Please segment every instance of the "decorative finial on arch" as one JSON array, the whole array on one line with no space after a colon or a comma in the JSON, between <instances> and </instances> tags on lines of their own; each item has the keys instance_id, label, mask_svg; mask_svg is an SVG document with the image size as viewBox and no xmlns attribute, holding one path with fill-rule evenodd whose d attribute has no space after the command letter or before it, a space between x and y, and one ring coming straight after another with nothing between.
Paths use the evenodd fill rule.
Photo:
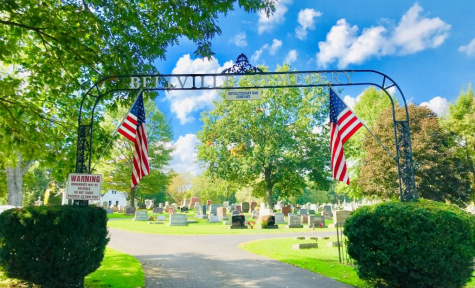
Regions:
<instances>
[{"instance_id":1,"label":"decorative finial on arch","mask_svg":"<svg viewBox=\"0 0 475 288\"><path fill-rule=\"evenodd\" d=\"M247 73L260 73L264 72L260 69L251 65L248 60L247 56L242 53L241 53L238 57L235 64L231 67L224 70L221 74L242 73L242 74Z\"/></svg>"}]
</instances>

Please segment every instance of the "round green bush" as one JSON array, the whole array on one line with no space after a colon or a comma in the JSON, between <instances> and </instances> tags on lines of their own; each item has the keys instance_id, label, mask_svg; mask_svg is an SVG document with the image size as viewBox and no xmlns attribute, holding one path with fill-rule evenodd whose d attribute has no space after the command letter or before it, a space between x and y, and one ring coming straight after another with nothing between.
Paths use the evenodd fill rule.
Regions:
<instances>
[{"instance_id":1,"label":"round green bush","mask_svg":"<svg viewBox=\"0 0 475 288\"><path fill-rule=\"evenodd\" d=\"M107 221L106 212L103 208L88 206L84 207L72 206L42 206L8 210L0 214L0 263L7 277L20 279L44 287L73 287L81 284L84 277L94 271L99 267L104 255L105 248L109 240L107 236Z\"/></svg>"},{"instance_id":2,"label":"round green bush","mask_svg":"<svg viewBox=\"0 0 475 288\"><path fill-rule=\"evenodd\" d=\"M449 288L464 287L469 280L473 271L475 252L475 228L473 216L457 207L441 203L428 201L422 201L413 203L388 202L359 208L345 221L344 232L347 238L348 254L354 259L357 266L358 276L376 287L416 287L420 288L429 287L440 287Z\"/></svg>"}]
</instances>

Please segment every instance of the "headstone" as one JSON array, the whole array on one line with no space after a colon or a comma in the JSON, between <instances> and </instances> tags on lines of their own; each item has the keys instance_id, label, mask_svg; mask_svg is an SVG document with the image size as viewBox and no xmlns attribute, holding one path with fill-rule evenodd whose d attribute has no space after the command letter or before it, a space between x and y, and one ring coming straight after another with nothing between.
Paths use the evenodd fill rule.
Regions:
<instances>
[{"instance_id":1,"label":"headstone","mask_svg":"<svg viewBox=\"0 0 475 288\"><path fill-rule=\"evenodd\" d=\"M171 206L169 205L167 210L168 214L174 214L175 213L175 209L174 206Z\"/></svg>"},{"instance_id":2,"label":"headstone","mask_svg":"<svg viewBox=\"0 0 475 288\"><path fill-rule=\"evenodd\" d=\"M159 203L159 207L158 205L159 208L163 208L163 203Z\"/></svg>"},{"instance_id":3,"label":"headstone","mask_svg":"<svg viewBox=\"0 0 475 288\"><path fill-rule=\"evenodd\" d=\"M143 203L139 204L139 207L137 208L142 209L146 209L146 205Z\"/></svg>"},{"instance_id":4,"label":"headstone","mask_svg":"<svg viewBox=\"0 0 475 288\"><path fill-rule=\"evenodd\" d=\"M195 218L200 219L206 219L207 217L207 210L205 205L201 205L198 201L195 205L197 212Z\"/></svg>"},{"instance_id":5,"label":"headstone","mask_svg":"<svg viewBox=\"0 0 475 288\"><path fill-rule=\"evenodd\" d=\"M163 209L156 207L154 207L152 211L153 215L154 214L162 213L163 212ZM160 211L161 209L162 211Z\"/></svg>"},{"instance_id":6,"label":"headstone","mask_svg":"<svg viewBox=\"0 0 475 288\"><path fill-rule=\"evenodd\" d=\"M315 228L323 228L327 227L325 225L325 217L321 215L315 215L314 218L313 222L315 226Z\"/></svg>"},{"instance_id":7,"label":"headstone","mask_svg":"<svg viewBox=\"0 0 475 288\"><path fill-rule=\"evenodd\" d=\"M299 244L296 244L291 247L295 250L306 249L318 248L318 243L303 243Z\"/></svg>"},{"instance_id":8,"label":"headstone","mask_svg":"<svg viewBox=\"0 0 475 288\"><path fill-rule=\"evenodd\" d=\"M102 206L103 208L107 208L108 207L108 203L109 202L106 201L102 202Z\"/></svg>"},{"instance_id":9,"label":"headstone","mask_svg":"<svg viewBox=\"0 0 475 288\"><path fill-rule=\"evenodd\" d=\"M272 215L268 215L270 216L265 216L261 219L260 220L261 223L267 222L267 225L262 225L262 228L265 229L277 229L278 227L275 222L275 217Z\"/></svg>"},{"instance_id":10,"label":"headstone","mask_svg":"<svg viewBox=\"0 0 475 288\"><path fill-rule=\"evenodd\" d=\"M134 215L136 211L136 208L134 207L129 206L125 206L125 214L130 215Z\"/></svg>"},{"instance_id":11,"label":"headstone","mask_svg":"<svg viewBox=\"0 0 475 288\"><path fill-rule=\"evenodd\" d=\"M230 209L231 213L233 210L234 212L237 205L238 204L231 204Z\"/></svg>"},{"instance_id":12,"label":"headstone","mask_svg":"<svg viewBox=\"0 0 475 288\"><path fill-rule=\"evenodd\" d=\"M250 209L251 211L255 210L256 206L257 206L257 202L253 201L250 203Z\"/></svg>"},{"instance_id":13,"label":"headstone","mask_svg":"<svg viewBox=\"0 0 475 288\"><path fill-rule=\"evenodd\" d=\"M113 205L111 208L114 213L118 212L119 210L118 206L117 205Z\"/></svg>"},{"instance_id":14,"label":"headstone","mask_svg":"<svg viewBox=\"0 0 475 288\"><path fill-rule=\"evenodd\" d=\"M169 223L168 226L186 226L188 225L187 220L187 218L185 214L171 214L169 219Z\"/></svg>"},{"instance_id":15,"label":"headstone","mask_svg":"<svg viewBox=\"0 0 475 288\"><path fill-rule=\"evenodd\" d=\"M331 219L332 215L333 211L332 213L332 206L330 205L324 205L322 214L325 218L326 219Z\"/></svg>"},{"instance_id":16,"label":"headstone","mask_svg":"<svg viewBox=\"0 0 475 288\"><path fill-rule=\"evenodd\" d=\"M276 212L275 214L274 212L275 222L277 224L286 224L284 217L284 215L285 214Z\"/></svg>"},{"instance_id":17,"label":"headstone","mask_svg":"<svg viewBox=\"0 0 475 288\"><path fill-rule=\"evenodd\" d=\"M206 205L209 206L212 204L212 200L207 200L206 204L207 203Z\"/></svg>"},{"instance_id":18,"label":"headstone","mask_svg":"<svg viewBox=\"0 0 475 288\"><path fill-rule=\"evenodd\" d=\"M252 219L258 219L259 213L257 210L252 210L252 217L251 215Z\"/></svg>"},{"instance_id":19,"label":"headstone","mask_svg":"<svg viewBox=\"0 0 475 288\"><path fill-rule=\"evenodd\" d=\"M246 229L247 227L245 224L245 216L243 215L236 215L231 217L232 221L231 222L231 227L230 225L229 229Z\"/></svg>"},{"instance_id":20,"label":"headstone","mask_svg":"<svg viewBox=\"0 0 475 288\"><path fill-rule=\"evenodd\" d=\"M180 212L185 213L189 212L188 211L188 207L181 207L180 210Z\"/></svg>"},{"instance_id":21,"label":"headstone","mask_svg":"<svg viewBox=\"0 0 475 288\"><path fill-rule=\"evenodd\" d=\"M300 216L295 215L291 215L289 216L288 217L288 225L286 225L286 228L303 228L303 224L302 226L300 219Z\"/></svg>"},{"instance_id":22,"label":"headstone","mask_svg":"<svg viewBox=\"0 0 475 288\"><path fill-rule=\"evenodd\" d=\"M190 209L194 209L195 208L195 204L200 202L200 198L198 197L191 197L190 200L190 206L189 204Z\"/></svg>"},{"instance_id":23,"label":"headstone","mask_svg":"<svg viewBox=\"0 0 475 288\"><path fill-rule=\"evenodd\" d=\"M220 221L219 217L216 215L208 215L208 222L211 223L219 223Z\"/></svg>"},{"instance_id":24,"label":"headstone","mask_svg":"<svg viewBox=\"0 0 475 288\"><path fill-rule=\"evenodd\" d=\"M243 213L249 213L250 210L249 209L250 207L249 202L242 202L241 204L241 208Z\"/></svg>"},{"instance_id":25,"label":"headstone","mask_svg":"<svg viewBox=\"0 0 475 288\"><path fill-rule=\"evenodd\" d=\"M162 215L158 215L157 218L158 221L165 221L166 220L166 216Z\"/></svg>"},{"instance_id":26,"label":"headstone","mask_svg":"<svg viewBox=\"0 0 475 288\"><path fill-rule=\"evenodd\" d=\"M240 205L236 205L238 206L235 206L235 211L243 212L242 211L242 209Z\"/></svg>"},{"instance_id":27,"label":"headstone","mask_svg":"<svg viewBox=\"0 0 475 288\"><path fill-rule=\"evenodd\" d=\"M111 208L105 208L105 209L108 215L109 214L113 214L113 212Z\"/></svg>"},{"instance_id":28,"label":"headstone","mask_svg":"<svg viewBox=\"0 0 475 288\"><path fill-rule=\"evenodd\" d=\"M228 220L228 218L226 214L226 208L224 207L218 207L217 210L217 217L218 217L220 221L227 220Z\"/></svg>"},{"instance_id":29,"label":"headstone","mask_svg":"<svg viewBox=\"0 0 475 288\"><path fill-rule=\"evenodd\" d=\"M288 215L291 211L291 207L289 206L283 206L281 210L284 215L284 216L288 216Z\"/></svg>"},{"instance_id":30,"label":"headstone","mask_svg":"<svg viewBox=\"0 0 475 288\"><path fill-rule=\"evenodd\" d=\"M223 203L223 207L227 208L228 206L229 208L229 201L224 201Z\"/></svg>"},{"instance_id":31,"label":"headstone","mask_svg":"<svg viewBox=\"0 0 475 288\"><path fill-rule=\"evenodd\" d=\"M145 199L145 203L146 209L152 209L154 205L154 200L147 199L146 201Z\"/></svg>"},{"instance_id":32,"label":"headstone","mask_svg":"<svg viewBox=\"0 0 475 288\"><path fill-rule=\"evenodd\" d=\"M182 205L180 206L185 207L189 206L188 205L188 200L186 199L184 199Z\"/></svg>"},{"instance_id":33,"label":"headstone","mask_svg":"<svg viewBox=\"0 0 475 288\"><path fill-rule=\"evenodd\" d=\"M209 214L214 215L218 214L217 213L217 209L218 207L222 207L222 205L220 204L211 204L210 206L209 204L210 210Z\"/></svg>"},{"instance_id":34,"label":"headstone","mask_svg":"<svg viewBox=\"0 0 475 288\"><path fill-rule=\"evenodd\" d=\"M306 209L303 208L299 210L300 215L307 215L307 209Z\"/></svg>"},{"instance_id":35,"label":"headstone","mask_svg":"<svg viewBox=\"0 0 475 288\"><path fill-rule=\"evenodd\" d=\"M304 215L300 215L301 219L301 223L308 223L308 215L306 214L302 214Z\"/></svg>"},{"instance_id":36,"label":"headstone","mask_svg":"<svg viewBox=\"0 0 475 288\"><path fill-rule=\"evenodd\" d=\"M315 215L315 210L310 209L308 212L308 214L313 215Z\"/></svg>"},{"instance_id":37,"label":"headstone","mask_svg":"<svg viewBox=\"0 0 475 288\"><path fill-rule=\"evenodd\" d=\"M236 210L232 211L231 214L232 216L237 215L241 215L241 212Z\"/></svg>"},{"instance_id":38,"label":"headstone","mask_svg":"<svg viewBox=\"0 0 475 288\"><path fill-rule=\"evenodd\" d=\"M168 201L165 202L165 207L169 205L170 205Z\"/></svg>"},{"instance_id":39,"label":"headstone","mask_svg":"<svg viewBox=\"0 0 475 288\"><path fill-rule=\"evenodd\" d=\"M334 211L333 214L333 224L341 224L345 223L346 219L350 216L351 212L352 211L339 210L341 211Z\"/></svg>"},{"instance_id":40,"label":"headstone","mask_svg":"<svg viewBox=\"0 0 475 288\"><path fill-rule=\"evenodd\" d=\"M316 204L310 204L310 210L312 210L316 211L318 208Z\"/></svg>"},{"instance_id":41,"label":"headstone","mask_svg":"<svg viewBox=\"0 0 475 288\"><path fill-rule=\"evenodd\" d=\"M137 221L148 221L149 219L148 214L147 216L147 211L136 211L135 214L135 218L132 220Z\"/></svg>"}]
</instances>

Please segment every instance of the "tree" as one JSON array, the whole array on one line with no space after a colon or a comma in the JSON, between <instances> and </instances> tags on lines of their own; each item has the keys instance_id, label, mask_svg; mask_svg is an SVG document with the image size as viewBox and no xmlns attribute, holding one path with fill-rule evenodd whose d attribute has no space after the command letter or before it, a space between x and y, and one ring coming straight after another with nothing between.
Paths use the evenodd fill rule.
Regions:
<instances>
[{"instance_id":1,"label":"tree","mask_svg":"<svg viewBox=\"0 0 475 288\"><path fill-rule=\"evenodd\" d=\"M224 101L216 102L214 110L202 114L203 130L197 133L198 137L202 144L199 146L198 159L205 162L206 169L214 178L220 178L237 183L240 187L248 186L252 188L253 195L264 198L272 209L278 197L286 197L291 195L300 194L305 184L306 175L323 184L328 178L329 170L328 127L324 124L328 111L326 91L321 88L302 89L274 88L262 91L262 100L254 101ZM285 65L276 71L289 71L290 67ZM278 80L274 79L268 79L267 86ZM317 133L319 125L323 130ZM239 81L252 81L248 78Z\"/></svg>"},{"instance_id":2,"label":"tree","mask_svg":"<svg viewBox=\"0 0 475 288\"><path fill-rule=\"evenodd\" d=\"M218 16L233 10L235 2L247 12L264 11L268 15L275 10L275 0L228 0L220 1L198 0L182 1L168 0L164 1L144 0L137 1L117 0L112 1L84 0L63 1L7 0L0 3L0 76L0 134L9 136L0 138L0 143L5 153L6 165L14 175L9 178L9 204L21 205L22 191L21 179L32 161L40 160L50 167L55 167L53 173L57 179L64 179L74 166L76 121L82 93L104 76L127 74L158 73L153 63L157 58L164 59L168 46L177 44L182 36L189 39L197 45L196 57L209 57L214 54L211 49L211 40L221 33L217 20ZM113 107L117 105L115 100L108 103ZM111 93L104 101L114 98ZM105 89L111 83L103 83ZM128 105L132 99L126 99Z\"/></svg>"},{"instance_id":3,"label":"tree","mask_svg":"<svg viewBox=\"0 0 475 288\"><path fill-rule=\"evenodd\" d=\"M437 201L449 201L460 206L469 198L469 180L461 176L458 164L460 160L455 152L453 138L444 128L440 126L436 114L428 108L409 104L410 126L416 185L417 192L420 197ZM397 168L396 163L380 145L371 137L365 137L363 145L366 155L361 170L361 174L358 180L358 185L361 185L365 195L376 195L383 198L397 198L399 194ZM374 126L373 133L390 147L394 147L393 121L390 110L385 110L379 116ZM396 112L396 119L405 119L405 108L398 108Z\"/></svg>"},{"instance_id":4,"label":"tree","mask_svg":"<svg viewBox=\"0 0 475 288\"><path fill-rule=\"evenodd\" d=\"M462 177L470 178L472 201L475 201L475 95L472 87L469 85L466 91L461 92L455 104L449 105L449 114L441 120L442 125L452 133L454 134L455 138L456 153L461 161L459 168L463 167Z\"/></svg>"},{"instance_id":5,"label":"tree","mask_svg":"<svg viewBox=\"0 0 475 288\"><path fill-rule=\"evenodd\" d=\"M182 173L175 173L174 175L171 179L170 183L167 188L167 194L178 204L186 198L186 195L189 189L192 182L192 176L190 172L186 172Z\"/></svg>"},{"instance_id":6,"label":"tree","mask_svg":"<svg viewBox=\"0 0 475 288\"><path fill-rule=\"evenodd\" d=\"M112 189L122 191L130 191L129 198L133 206L136 197L142 198L148 196L164 192L170 180L170 176L163 171L165 167L171 159L172 148L167 144L171 141L172 135L172 129L170 124L162 113L158 109L152 100L147 100L144 104L146 115L146 121L150 174L141 179L140 184L133 189L130 189L133 163L133 158L134 144L121 135L116 134L112 147L103 147L101 152L105 152L104 157L101 161L97 169L100 174L104 175L103 180L103 189L107 190ZM105 115L105 120L102 124L103 129L109 132L109 139L117 128L128 111L125 107L121 107L116 113L112 111Z\"/></svg>"},{"instance_id":7,"label":"tree","mask_svg":"<svg viewBox=\"0 0 475 288\"><path fill-rule=\"evenodd\" d=\"M361 197L363 192L357 180L360 176L361 167L365 154L362 145L364 137L372 137L363 126L346 142L344 147L345 157L348 163L348 169L350 176L350 186L342 182L338 182L335 187L335 193L346 195L350 197ZM353 109L355 113L365 124L370 129L372 129L379 115L382 111L391 107L391 101L387 95L382 90L378 90L374 87L366 88L361 95L357 97L357 101ZM397 100L393 98L396 106L397 104Z\"/></svg>"},{"instance_id":8,"label":"tree","mask_svg":"<svg viewBox=\"0 0 475 288\"><path fill-rule=\"evenodd\" d=\"M237 184L221 179L214 179L205 172L201 175L193 178L192 183L190 190L190 195L194 197L199 197L203 201L208 200L208 199L213 201L213 203L221 203L224 201L236 202L236 198L235 196L237 188Z\"/></svg>"}]
</instances>

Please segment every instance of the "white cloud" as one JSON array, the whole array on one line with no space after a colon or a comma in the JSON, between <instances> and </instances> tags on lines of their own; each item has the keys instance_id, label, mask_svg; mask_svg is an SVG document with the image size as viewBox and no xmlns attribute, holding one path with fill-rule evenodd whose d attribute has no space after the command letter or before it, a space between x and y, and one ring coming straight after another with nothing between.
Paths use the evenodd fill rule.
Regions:
<instances>
[{"instance_id":1,"label":"white cloud","mask_svg":"<svg viewBox=\"0 0 475 288\"><path fill-rule=\"evenodd\" d=\"M273 29L275 25L283 23L285 20L285 15L288 10L287 5L292 3L292 0L282 0L277 3L275 12L271 15L269 17L263 12L262 11L259 15L258 26L258 34L260 35L264 33L265 32L269 32Z\"/></svg>"},{"instance_id":2,"label":"white cloud","mask_svg":"<svg viewBox=\"0 0 475 288\"><path fill-rule=\"evenodd\" d=\"M296 50L290 50L286 57L285 56L284 63L289 64L291 64L297 60L297 57L298 55Z\"/></svg>"},{"instance_id":3,"label":"white cloud","mask_svg":"<svg viewBox=\"0 0 475 288\"><path fill-rule=\"evenodd\" d=\"M229 42L234 44L239 47L246 47L248 44L246 38L246 33L244 32L242 32L237 34L229 40Z\"/></svg>"},{"instance_id":4,"label":"white cloud","mask_svg":"<svg viewBox=\"0 0 475 288\"><path fill-rule=\"evenodd\" d=\"M267 44L267 43L263 45L260 49L255 51L253 55L251 57L251 62L256 63L259 59L262 53L267 49L270 55L275 55L275 53L279 50L282 45L282 41L281 41L277 39L273 39L273 41L271 45Z\"/></svg>"},{"instance_id":5,"label":"white cloud","mask_svg":"<svg viewBox=\"0 0 475 288\"><path fill-rule=\"evenodd\" d=\"M359 97L355 98L349 95L346 95L343 100L347 106L351 109L353 109L355 105L359 100Z\"/></svg>"},{"instance_id":6,"label":"white cloud","mask_svg":"<svg viewBox=\"0 0 475 288\"><path fill-rule=\"evenodd\" d=\"M354 64L361 64L369 58L374 56L379 57L387 55L402 55L415 53L430 48L435 48L441 45L448 36L448 31L451 26L443 21L439 18L425 18L419 15L422 11L422 7L415 3L402 17L396 28L390 31L389 29L382 26L377 26L363 29L361 35L358 35L359 28L356 25L350 26L345 19L338 20L328 33L325 41L318 42L319 50L316 56L318 65L325 68L329 64L338 60L338 68L345 68L349 65Z\"/></svg>"},{"instance_id":7,"label":"white cloud","mask_svg":"<svg viewBox=\"0 0 475 288\"><path fill-rule=\"evenodd\" d=\"M429 108L435 112L439 117L444 115L447 113L449 104L448 103L447 99L443 98L439 96L437 96L427 102L424 102L419 105L421 106L425 106Z\"/></svg>"},{"instance_id":8,"label":"white cloud","mask_svg":"<svg viewBox=\"0 0 475 288\"><path fill-rule=\"evenodd\" d=\"M471 40L471 41L468 45L462 46L458 48L458 51L464 53L468 56L475 56L475 38Z\"/></svg>"},{"instance_id":9,"label":"white cloud","mask_svg":"<svg viewBox=\"0 0 475 288\"><path fill-rule=\"evenodd\" d=\"M275 55L275 54L282 45L282 41L281 41L277 39L273 39L273 43L272 44L269 48L269 52L271 55Z\"/></svg>"},{"instance_id":10,"label":"white cloud","mask_svg":"<svg viewBox=\"0 0 475 288\"><path fill-rule=\"evenodd\" d=\"M264 50L268 48L269 46L270 45L267 44L263 45L260 49L255 51L254 53L251 57L251 62L255 63L256 62L257 62L260 57L260 56Z\"/></svg>"},{"instance_id":11,"label":"white cloud","mask_svg":"<svg viewBox=\"0 0 475 288\"><path fill-rule=\"evenodd\" d=\"M189 172L194 175L197 175L201 173L201 171L197 163L197 152L195 147L199 142L195 134L187 134L184 136L180 136L177 141L173 143L174 151L172 154L172 159L169 166L176 172L180 173L185 172Z\"/></svg>"},{"instance_id":12,"label":"white cloud","mask_svg":"<svg viewBox=\"0 0 475 288\"><path fill-rule=\"evenodd\" d=\"M314 30L315 28L315 17L319 17L323 14L322 13L313 9L304 9L299 12L298 17L298 22L300 25L295 30L297 39L303 40L306 38L307 34L307 30Z\"/></svg>"},{"instance_id":13,"label":"white cloud","mask_svg":"<svg viewBox=\"0 0 475 288\"><path fill-rule=\"evenodd\" d=\"M213 108L213 101L219 99L217 92L213 90L207 91L171 91L166 93L167 100L170 101L171 110L180 121L181 125L192 121L195 119L189 115L192 112L207 108L209 109ZM214 73L220 73L225 69L232 66L233 62L229 61L220 66L217 59L213 57L211 60L205 59L191 59L189 53L181 57L177 62L174 69L172 70L172 74L183 74ZM171 84L175 85L179 84L177 78L172 78ZM205 85L212 85L212 79L205 79ZM187 79L184 87L191 87L191 80ZM218 80L216 84L219 85L221 80L217 79ZM181 81L186 81L183 77Z\"/></svg>"}]
</instances>

